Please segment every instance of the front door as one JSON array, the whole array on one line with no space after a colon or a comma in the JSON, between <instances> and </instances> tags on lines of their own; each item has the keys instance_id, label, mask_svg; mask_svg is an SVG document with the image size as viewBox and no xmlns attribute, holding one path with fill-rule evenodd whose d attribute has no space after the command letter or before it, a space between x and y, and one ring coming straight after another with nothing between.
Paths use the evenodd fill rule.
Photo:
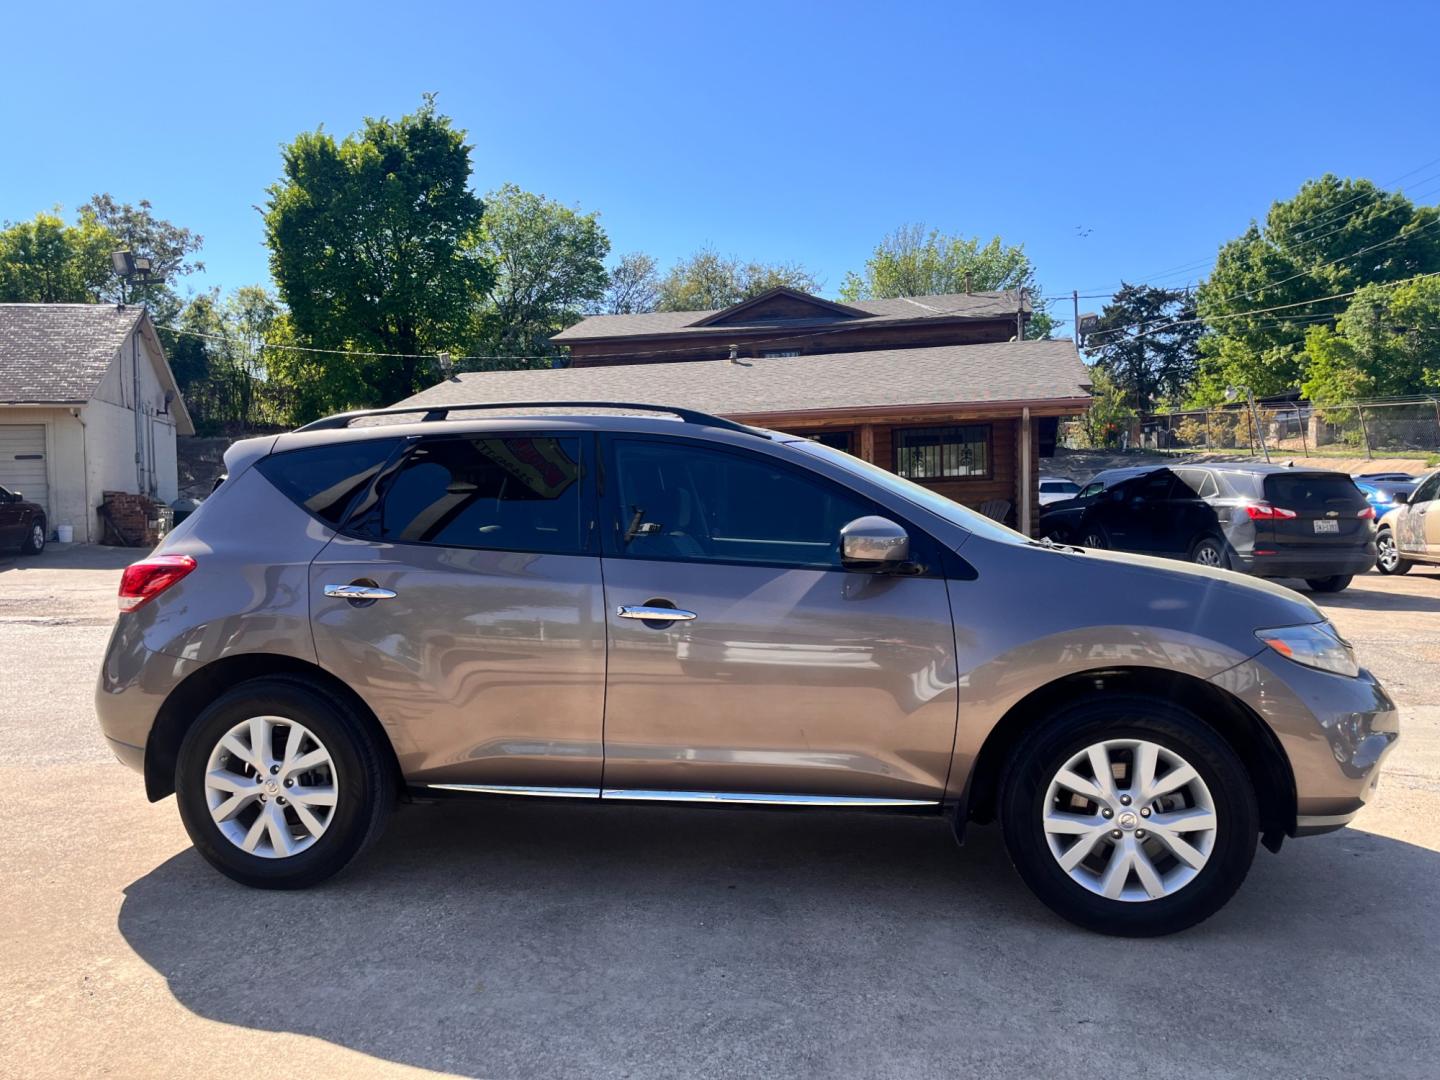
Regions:
<instances>
[{"instance_id":1,"label":"front door","mask_svg":"<svg viewBox=\"0 0 1440 1080\"><path fill-rule=\"evenodd\" d=\"M600 561L592 546L594 518L586 467L591 438L520 432L416 439L382 475L368 501L310 566L312 624L319 661L354 688L382 721L393 741L403 773L411 783L555 795L598 795L601 777L605 650Z\"/></svg>"},{"instance_id":2,"label":"front door","mask_svg":"<svg viewBox=\"0 0 1440 1080\"><path fill-rule=\"evenodd\" d=\"M839 562L839 530L855 517L885 512L821 477L765 454L679 439L616 437L608 443L602 510L606 612L609 642L604 785L607 797L798 798L824 802L934 802L946 783L957 717L954 639L945 581L932 541L911 529L912 549L928 569L913 577L847 572Z\"/></svg>"},{"instance_id":3,"label":"front door","mask_svg":"<svg viewBox=\"0 0 1440 1080\"><path fill-rule=\"evenodd\" d=\"M1440 496L1440 471L1425 478L1412 494L1406 506L1400 510L1394 538L1401 553L1424 556L1440 554L1440 507L1436 501Z\"/></svg>"}]
</instances>

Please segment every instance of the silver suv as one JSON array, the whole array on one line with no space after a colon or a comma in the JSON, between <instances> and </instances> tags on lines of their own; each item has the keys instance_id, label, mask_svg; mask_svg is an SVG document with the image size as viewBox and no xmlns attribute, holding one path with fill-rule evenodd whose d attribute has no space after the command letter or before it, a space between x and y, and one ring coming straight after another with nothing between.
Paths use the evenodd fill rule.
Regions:
<instances>
[{"instance_id":1,"label":"silver suv","mask_svg":"<svg viewBox=\"0 0 1440 1080\"><path fill-rule=\"evenodd\" d=\"M292 889L339 872L375 840L396 799L474 796L944 813L957 831L998 818L1017 870L1044 903L1080 925L1113 934L1156 935L1193 925L1221 907L1244 879L1257 844L1342 827L1374 792L1380 762L1398 737L1396 708L1322 614L1298 593L1226 571L1031 540L899 477L818 443L680 409L572 401L546 407L488 405L348 414L231 447L224 484L148 558L128 568L96 699L102 727L118 758L142 772L152 801L173 793L196 849L220 871L248 885Z\"/></svg>"}]
</instances>

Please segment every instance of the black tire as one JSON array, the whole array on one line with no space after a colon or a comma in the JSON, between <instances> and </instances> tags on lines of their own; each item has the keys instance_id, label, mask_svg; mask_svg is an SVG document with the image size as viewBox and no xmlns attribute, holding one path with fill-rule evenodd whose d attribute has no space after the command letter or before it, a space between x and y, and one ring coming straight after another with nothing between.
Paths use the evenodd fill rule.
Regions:
<instances>
[{"instance_id":1,"label":"black tire","mask_svg":"<svg viewBox=\"0 0 1440 1080\"><path fill-rule=\"evenodd\" d=\"M1411 569L1413 563L1400 557L1398 548L1395 543L1392 530L1387 527L1378 531L1376 540L1377 550L1376 570L1383 575L1403 575Z\"/></svg>"},{"instance_id":2,"label":"black tire","mask_svg":"<svg viewBox=\"0 0 1440 1080\"><path fill-rule=\"evenodd\" d=\"M1099 550L1105 550L1110 548L1110 542L1106 530L1098 524L1084 524L1075 531L1076 538L1075 543L1079 546Z\"/></svg>"},{"instance_id":3,"label":"black tire","mask_svg":"<svg viewBox=\"0 0 1440 1080\"><path fill-rule=\"evenodd\" d=\"M1189 559L1192 563L1224 569L1230 568L1231 564L1228 547L1223 538L1215 535L1207 535L1199 538L1192 544L1189 553Z\"/></svg>"},{"instance_id":4,"label":"black tire","mask_svg":"<svg viewBox=\"0 0 1440 1080\"><path fill-rule=\"evenodd\" d=\"M272 676L252 679L233 687L203 710L182 741L175 774L175 788L182 821L197 851L214 867L237 882L257 888L296 889L312 886L344 870L378 838L395 800L396 783L370 729L342 703L305 680L296 677ZM213 820L206 799L204 781L211 752L231 728L253 716L274 716L295 720L313 733L333 758L337 775L335 807L326 827L310 847L289 857L268 858L246 852L226 837Z\"/></svg>"},{"instance_id":5,"label":"black tire","mask_svg":"<svg viewBox=\"0 0 1440 1080\"><path fill-rule=\"evenodd\" d=\"M1314 591L1320 593L1337 593L1342 591L1350 585L1353 579L1353 575L1334 575L1330 577L1306 579L1308 586Z\"/></svg>"},{"instance_id":6,"label":"black tire","mask_svg":"<svg viewBox=\"0 0 1440 1080\"><path fill-rule=\"evenodd\" d=\"M1090 696L1065 706L1030 730L1013 752L1001 781L999 809L1006 845L1017 871L1040 900L1063 918L1092 931L1125 937L1150 937L1173 933L1194 926L1219 910L1241 885L1253 860L1260 825L1253 784L1242 762L1223 737L1191 711L1148 695ZM1140 737L1175 752L1194 767L1211 794L1217 819L1215 842L1207 862L1194 878L1167 896L1145 901L1109 900L1072 879L1053 855L1041 826L1049 784L1069 758L1100 741Z\"/></svg>"},{"instance_id":7,"label":"black tire","mask_svg":"<svg viewBox=\"0 0 1440 1080\"><path fill-rule=\"evenodd\" d=\"M43 518L38 518L27 527L27 536L20 549L21 553L25 555L38 555L43 551L46 544L46 523Z\"/></svg>"}]
</instances>

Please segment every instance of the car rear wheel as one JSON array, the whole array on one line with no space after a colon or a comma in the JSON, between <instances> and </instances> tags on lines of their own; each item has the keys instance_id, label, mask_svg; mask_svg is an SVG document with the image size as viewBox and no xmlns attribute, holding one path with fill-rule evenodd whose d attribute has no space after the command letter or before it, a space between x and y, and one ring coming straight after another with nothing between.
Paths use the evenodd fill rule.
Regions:
<instances>
[{"instance_id":1,"label":"car rear wheel","mask_svg":"<svg viewBox=\"0 0 1440 1080\"><path fill-rule=\"evenodd\" d=\"M1078 545L1082 547L1102 550L1110 547L1108 536L1103 528L1098 525L1084 525L1079 531Z\"/></svg>"},{"instance_id":2,"label":"car rear wheel","mask_svg":"<svg viewBox=\"0 0 1440 1080\"><path fill-rule=\"evenodd\" d=\"M1353 575L1334 575L1324 578L1306 579L1308 585L1313 591L1321 593L1337 593L1348 587L1353 579Z\"/></svg>"},{"instance_id":3,"label":"car rear wheel","mask_svg":"<svg viewBox=\"0 0 1440 1080\"><path fill-rule=\"evenodd\" d=\"M1388 527L1379 531L1376 538L1377 554L1376 570L1385 575L1400 575L1408 572L1413 564L1409 561L1402 558L1392 532Z\"/></svg>"},{"instance_id":4,"label":"car rear wheel","mask_svg":"<svg viewBox=\"0 0 1440 1080\"><path fill-rule=\"evenodd\" d=\"M1252 862L1259 830L1255 793L1245 768L1229 744L1195 714L1156 697L1126 696L1091 698L1060 710L1031 731L1014 752L1001 784L1001 818L1007 847L1018 872L1040 899L1059 915L1087 929L1114 935L1142 937L1173 933L1201 922L1225 904L1242 882Z\"/></svg>"},{"instance_id":5,"label":"car rear wheel","mask_svg":"<svg viewBox=\"0 0 1440 1080\"><path fill-rule=\"evenodd\" d=\"M233 880L255 887L286 889L313 885L344 869L379 836L395 794L375 740L366 727L335 700L302 680L268 676L235 686L204 710L184 738L178 758L175 787L182 820L199 854Z\"/></svg>"},{"instance_id":6,"label":"car rear wheel","mask_svg":"<svg viewBox=\"0 0 1440 1080\"><path fill-rule=\"evenodd\" d=\"M1192 546L1190 553L1190 561L1199 565L1220 568L1229 568L1229 559L1225 544L1221 538L1213 536L1205 536L1197 540Z\"/></svg>"},{"instance_id":7,"label":"car rear wheel","mask_svg":"<svg viewBox=\"0 0 1440 1080\"><path fill-rule=\"evenodd\" d=\"M28 555L41 554L46 544L46 528L43 520L37 520L31 525L21 549L22 553Z\"/></svg>"}]
</instances>

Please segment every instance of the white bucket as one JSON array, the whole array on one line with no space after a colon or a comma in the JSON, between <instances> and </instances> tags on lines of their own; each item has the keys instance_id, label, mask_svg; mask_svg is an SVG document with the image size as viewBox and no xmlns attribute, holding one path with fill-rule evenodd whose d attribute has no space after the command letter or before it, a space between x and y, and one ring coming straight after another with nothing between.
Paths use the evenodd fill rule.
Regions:
<instances>
[{"instance_id":1,"label":"white bucket","mask_svg":"<svg viewBox=\"0 0 1440 1080\"><path fill-rule=\"evenodd\" d=\"M57 542L64 544L73 543L73 526L67 524L63 524L56 527Z\"/></svg>"}]
</instances>

